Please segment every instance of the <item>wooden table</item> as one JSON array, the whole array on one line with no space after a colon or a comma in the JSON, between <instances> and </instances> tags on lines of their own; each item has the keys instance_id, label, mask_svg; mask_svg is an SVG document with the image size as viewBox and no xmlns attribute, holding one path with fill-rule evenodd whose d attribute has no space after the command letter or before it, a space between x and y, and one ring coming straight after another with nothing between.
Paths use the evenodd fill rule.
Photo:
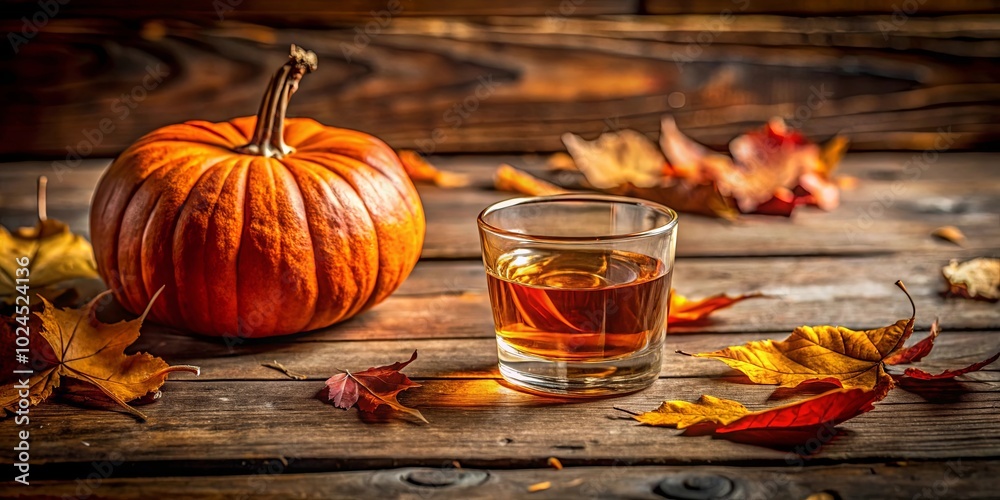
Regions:
<instances>
[{"instance_id":1,"label":"wooden table","mask_svg":"<svg viewBox=\"0 0 1000 500\"><path fill-rule=\"evenodd\" d=\"M139 424L129 415L48 402L32 410L32 484L29 490L9 482L0 484L1 496L21 494L128 498L163 497L330 497L471 498L525 496L529 485L550 480L552 488L531 494L531 498L600 497L660 498L661 483L701 475L732 488L729 498L803 498L823 490L839 498L995 498L1000 475L1000 365L918 392L895 390L873 410L840 426L841 434L810 456L703 437L681 437L676 430L640 426L612 407L649 411L665 399L693 400L703 393L740 400L753 408L763 407L773 387L738 384L722 363L669 354L658 381L648 390L616 399L567 402L520 393L502 384L497 373L494 334L473 218L485 205L512 195L489 190L491 169L502 161L529 168L541 165L538 157L477 157L436 158L441 167L472 173L477 185L460 191L421 186L429 226L423 258L403 287L380 306L346 323L321 331L265 342L227 343L186 336L147 324L137 347L176 363L201 365L201 376L172 375L159 401L142 408L151 420ZM709 350L760 338L783 338L798 324L837 324L856 329L884 326L909 315L909 305L892 283L904 279L917 304L917 335L940 316L943 332L925 368L935 370L978 360L1000 349L998 304L943 297L940 267L952 259L996 254L1000 244L1000 180L997 154L942 154L915 178L903 170L914 154L849 154L840 171L861 180L834 213L802 209L792 219L752 216L734 224L688 215L681 216L675 286L687 296L762 291L773 298L745 302L719 313L701 327L670 329L667 352ZM314 397L336 368L358 369L405 359L416 348L420 358L404 371L424 386L401 395L403 403L420 409L431 423L425 425L399 419L375 420L330 406ZM50 214L86 232L88 199L107 160L94 160L56 177L47 162L2 165L0 169L0 221L7 226L32 223L34 180L39 173L50 174ZM965 248L931 238L930 231L942 225L957 225L969 237ZM9 418L0 422L0 446L9 456L16 428ZM260 364L275 360L309 378L295 381ZM557 472L545 462L555 456L567 467Z\"/></svg>"}]
</instances>

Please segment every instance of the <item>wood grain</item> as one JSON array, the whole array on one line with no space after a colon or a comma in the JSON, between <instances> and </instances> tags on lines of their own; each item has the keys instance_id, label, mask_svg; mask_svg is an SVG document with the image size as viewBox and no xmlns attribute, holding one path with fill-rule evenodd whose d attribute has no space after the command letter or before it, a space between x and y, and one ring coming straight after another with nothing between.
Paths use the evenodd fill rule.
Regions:
<instances>
[{"instance_id":1,"label":"wood grain","mask_svg":"<svg viewBox=\"0 0 1000 500\"><path fill-rule=\"evenodd\" d=\"M890 15L834 19L711 15L588 17L554 15L477 17L394 17L364 36L354 30L375 21L364 19L346 23L332 19L329 29L283 28L218 19L206 1L192 20L136 14L142 20L107 17L99 10L90 17L56 16L0 67L12 76L0 85L7 113L20 118L0 126L0 156L45 155L51 157L114 155L143 134L164 125L192 119L222 120L253 113L272 70L284 59L292 41L318 51L321 70L305 79L288 112L374 133L395 146L438 152L554 151L562 148L559 136L568 131L593 136L608 128L629 127L655 135L661 114L670 113L697 139L721 148L742 130L777 115L792 119L809 134L823 138L842 131L852 136L855 149L926 149L942 128L957 135L950 148L992 148L1000 113L1000 70L992 62L999 52L1000 17L994 14L906 19L895 24ZM261 22L267 11L236 8L226 15ZM0 30L18 33L24 23L15 15L0 22ZM580 2L580 11L595 13L612 8L609 2ZM308 5L300 15L324 24L324 16L310 16ZM162 82L143 81L150 72L162 74ZM113 130L95 134L102 120ZM513 3L509 10L520 10L525 3ZM550 10L552 2L533 8Z\"/></svg>"},{"instance_id":2,"label":"wood grain","mask_svg":"<svg viewBox=\"0 0 1000 500\"><path fill-rule=\"evenodd\" d=\"M499 379L495 338L441 339L407 339L351 341L305 338L279 343L246 343L232 345L208 339L174 335L155 328L147 328L133 350L152 352L173 364L193 364L203 369L199 377L181 372L171 376L171 380L289 380L288 376L261 364L276 361L292 371L316 381L326 380L340 370L356 371L407 359L415 349L419 359L404 371L414 379ZM784 339L790 332L748 333L670 334L666 342L661 378L712 377L730 377L735 373L720 362L681 355L673 351L680 350L691 353L706 352L765 338ZM987 358L1000 350L1000 331L991 330L971 332L948 332L940 337L930 357L913 366L932 373L963 367ZM965 376L964 380L1000 382L1000 363ZM914 334L914 342L927 334L925 329ZM906 366L891 369L895 373L902 373Z\"/></svg>"},{"instance_id":3,"label":"wood grain","mask_svg":"<svg viewBox=\"0 0 1000 500\"><path fill-rule=\"evenodd\" d=\"M821 492L855 500L882 500L887 497L918 498L940 491L952 498L989 498L995 494L995 478L1000 472L1000 465L995 461L960 460L940 462L792 467L647 466L639 467L572 467L559 471L548 469L493 470L457 469L450 463L431 468L405 468L380 471L355 471L305 474L285 473L286 465L276 459L248 464L249 475L205 477L168 477L155 480L111 477L94 484L93 492L103 498L126 499L164 498L182 495L186 498L221 499L236 495L248 499L281 497L311 499L329 498L333 493L339 498L370 498L375 491L384 496L444 499L468 499L509 498L525 496L528 486L545 481L552 482L552 488L531 494L532 499L598 498L663 499L657 488L660 481L718 475L732 481L737 498L766 498L776 500L800 500ZM42 481L32 485L32 493L56 497L79 496L78 484Z\"/></svg>"},{"instance_id":4,"label":"wood grain","mask_svg":"<svg viewBox=\"0 0 1000 500\"><path fill-rule=\"evenodd\" d=\"M87 411L53 402L32 409L32 478L74 479L113 454L130 465L115 476L245 472L245 462L294 457L287 471L340 470L417 466L435 467L457 460L468 467L540 467L549 456L558 456L564 465L742 464L788 466L789 451L702 437L679 436L674 430L641 426L613 407L636 411L651 410L665 399L693 400L706 393L740 401L750 408L764 408L773 387L748 385L699 377L660 379L645 391L613 399L568 401L534 396L511 389L494 380L421 380L422 388L401 394L400 402L420 409L430 423L423 425L399 419L373 420L353 410L340 410L314 397L323 385L316 381L177 381L166 384L161 400L141 408L150 421L139 425L128 415L111 411ZM1000 382L975 381L941 385L918 394L896 389L872 411L842 424L843 432L808 459L809 464L914 460L1000 458L1000 429L996 425L995 407L1000 403ZM12 449L15 437L13 419L0 421L0 448ZM900 437L900 422L905 422L905 440Z\"/></svg>"},{"instance_id":5,"label":"wood grain","mask_svg":"<svg viewBox=\"0 0 1000 500\"><path fill-rule=\"evenodd\" d=\"M831 213L807 208L799 209L791 219L763 216L748 216L736 224L683 214L679 231L678 254L683 257L855 255L961 250L953 245L930 237L931 230L946 225L957 226L969 237L965 248L980 255L993 255L1000 246L1000 185L994 166L998 157L991 153L941 153L928 163L921 154L903 153L848 154L838 172L859 178L859 188L842 192L842 206ZM419 186L429 225L422 256L426 258L479 259L480 254L475 217L489 204L518 195L490 190L492 172L501 162L542 173L542 157L522 156L473 156L441 157L433 160L443 168L468 173L475 182L471 189L444 190L430 186ZM36 175L49 175L50 215L66 221L76 230L87 234L90 197L107 160L92 160L67 170L54 170L52 162L19 162L0 167L0 223L8 227L33 224L35 215L34 187Z\"/></svg>"}]
</instances>

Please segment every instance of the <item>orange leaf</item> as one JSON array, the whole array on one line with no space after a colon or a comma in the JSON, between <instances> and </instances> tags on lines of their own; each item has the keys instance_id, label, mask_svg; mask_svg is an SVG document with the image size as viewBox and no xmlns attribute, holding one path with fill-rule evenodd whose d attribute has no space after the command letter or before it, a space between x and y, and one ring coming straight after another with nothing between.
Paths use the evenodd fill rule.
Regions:
<instances>
[{"instance_id":1,"label":"orange leaf","mask_svg":"<svg viewBox=\"0 0 1000 500\"><path fill-rule=\"evenodd\" d=\"M671 289L670 304L668 324L673 325L699 321L705 319L714 311L729 307L744 300L764 296L760 293L755 293L732 296L725 294L719 294L697 300L691 300Z\"/></svg>"},{"instance_id":2,"label":"orange leaf","mask_svg":"<svg viewBox=\"0 0 1000 500\"><path fill-rule=\"evenodd\" d=\"M457 173L444 171L440 170L429 162L421 155L415 151L409 150L399 150L397 153L408 176L415 182L428 182L443 188L450 188L463 187L470 184L470 179L465 175Z\"/></svg>"},{"instance_id":3,"label":"orange leaf","mask_svg":"<svg viewBox=\"0 0 1000 500\"><path fill-rule=\"evenodd\" d=\"M52 349L40 357L36 356L33 375L29 379L31 405L37 404L46 399L60 386L60 379L66 377L87 383L74 387L98 389L104 396L120 405L133 415L145 421L146 416L126 403L156 392L166 380L169 373L177 371L199 373L198 367L182 365L171 366L161 359L146 353L124 355L124 350L138 339L142 322L150 307L138 319L110 324L100 323L94 315L97 302L109 292L104 292L81 309L58 309L41 296L45 309L35 314L39 320L36 324L39 337ZM4 384L0 389L0 406L9 411L19 402L19 395L12 384ZM159 293L150 300L151 307ZM87 398L92 396L95 391L89 391Z\"/></svg>"},{"instance_id":4,"label":"orange leaf","mask_svg":"<svg viewBox=\"0 0 1000 500\"><path fill-rule=\"evenodd\" d=\"M819 437L820 432L872 409L874 403L883 399L893 385L892 378L882 372L876 385L871 390L839 388L801 401L759 411L751 412L738 402L704 395L695 403L680 401L666 401L656 410L633 417L645 425L672 427L686 430L685 435L701 435L708 434L738 442L766 445L785 445L800 444Z\"/></svg>"},{"instance_id":5,"label":"orange leaf","mask_svg":"<svg viewBox=\"0 0 1000 500\"><path fill-rule=\"evenodd\" d=\"M934 380L949 379L972 372L977 371L994 362L1000 359L1000 351L989 358L985 360L978 362L957 370L947 370L938 374L931 374L923 370L912 368L907 368L904 374L909 377L920 380Z\"/></svg>"},{"instance_id":6,"label":"orange leaf","mask_svg":"<svg viewBox=\"0 0 1000 500\"><path fill-rule=\"evenodd\" d=\"M360 410L371 413L384 406L412 415L426 423L427 421L419 411L402 405L396 399L399 392L421 386L399 372L418 357L415 350L410 359L404 362L397 362L387 366L373 367L355 374L348 371L334 375L325 382L326 387L321 393L338 408L348 409L356 404Z\"/></svg>"},{"instance_id":7,"label":"orange leaf","mask_svg":"<svg viewBox=\"0 0 1000 500\"><path fill-rule=\"evenodd\" d=\"M899 351L885 358L884 362L888 365L892 365L907 364L919 361L927 355L933 348L935 339L940 333L939 321L936 319L932 325L928 336L908 348Z\"/></svg>"},{"instance_id":8,"label":"orange leaf","mask_svg":"<svg viewBox=\"0 0 1000 500\"><path fill-rule=\"evenodd\" d=\"M534 196L542 196L568 193L571 192L523 171L506 164L502 164L496 171L494 175L494 187L499 190L514 192Z\"/></svg>"},{"instance_id":9,"label":"orange leaf","mask_svg":"<svg viewBox=\"0 0 1000 500\"><path fill-rule=\"evenodd\" d=\"M909 320L900 320L890 326L868 331L854 331L843 327L823 326L810 327L804 326L798 328L784 341L763 340L751 342L743 346L734 346L715 352L694 354L694 356L717 359L744 373L755 383L780 385L784 387L793 387L810 380L837 380L843 388L874 389L883 371L883 361L902 347L912 333L915 314L915 306L901 282L895 282L910 299L913 314Z\"/></svg>"}]
</instances>

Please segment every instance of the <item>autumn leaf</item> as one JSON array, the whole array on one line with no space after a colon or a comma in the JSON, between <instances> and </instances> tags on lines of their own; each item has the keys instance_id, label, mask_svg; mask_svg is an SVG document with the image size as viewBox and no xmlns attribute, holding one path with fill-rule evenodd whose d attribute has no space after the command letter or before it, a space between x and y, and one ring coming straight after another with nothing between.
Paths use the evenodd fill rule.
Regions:
<instances>
[{"instance_id":1,"label":"autumn leaf","mask_svg":"<svg viewBox=\"0 0 1000 500\"><path fill-rule=\"evenodd\" d=\"M950 287L949 293L967 298L995 301L1000 300L1000 258L977 258L964 262L952 261L941 270Z\"/></svg>"},{"instance_id":2,"label":"autumn leaf","mask_svg":"<svg viewBox=\"0 0 1000 500\"><path fill-rule=\"evenodd\" d=\"M934 374L915 368L907 368L903 375L911 378L921 380L934 380L951 379L961 375L980 370L985 367L997 361L1000 357L1000 351L992 356L984 360L956 370L946 370L938 374Z\"/></svg>"},{"instance_id":3,"label":"autumn leaf","mask_svg":"<svg viewBox=\"0 0 1000 500\"><path fill-rule=\"evenodd\" d=\"M415 350L410 359L404 362L397 362L387 366L373 367L355 374L348 371L334 375L325 382L325 388L320 394L335 406L347 410L356 404L360 410L370 413L374 412L382 406L386 406L395 410L407 413L426 423L428 422L419 411L402 405L395 399L401 391L421 386L399 372L418 357Z\"/></svg>"},{"instance_id":4,"label":"autumn leaf","mask_svg":"<svg viewBox=\"0 0 1000 500\"><path fill-rule=\"evenodd\" d=\"M655 410L632 417L646 425L684 429L686 435L710 435L739 442L766 445L791 445L804 443L818 438L818 431L834 426L872 409L875 402L882 400L893 386L892 378L882 373L877 383L871 390L839 388L807 399L780 406L752 412L738 402L704 395L694 403L683 401L666 401Z\"/></svg>"},{"instance_id":5,"label":"autumn leaf","mask_svg":"<svg viewBox=\"0 0 1000 500\"><path fill-rule=\"evenodd\" d=\"M0 302L12 305L23 290L30 290L31 295L38 294L52 301L79 285L81 280L99 280L91 244L80 235L72 233L66 223L46 217L46 180L41 176L38 191L38 222L35 227L23 227L11 232L0 226Z\"/></svg>"},{"instance_id":6,"label":"autumn leaf","mask_svg":"<svg viewBox=\"0 0 1000 500\"><path fill-rule=\"evenodd\" d=\"M729 307L746 299L762 297L762 293L755 293L732 296L725 294L719 294L696 300L691 300L671 289L668 324L675 325L700 321L708 317L712 312Z\"/></svg>"},{"instance_id":7,"label":"autumn leaf","mask_svg":"<svg viewBox=\"0 0 1000 500\"><path fill-rule=\"evenodd\" d=\"M494 175L494 185L496 189L503 191L509 191L534 196L544 196L569 193L569 191L530 174L506 164L502 164L496 171Z\"/></svg>"},{"instance_id":8,"label":"autumn leaf","mask_svg":"<svg viewBox=\"0 0 1000 500\"><path fill-rule=\"evenodd\" d=\"M814 204L825 210L835 209L839 202L839 187L830 177L847 149L848 140L839 135L821 147L811 142L800 133L787 127L781 118L773 119L760 129L751 131L736 138L730 144L731 157L716 153L691 139L680 131L672 117L666 116L661 119L661 134L660 145L674 176L696 183L712 183L725 196L733 198L741 211L788 216L797 204Z\"/></svg>"},{"instance_id":9,"label":"autumn leaf","mask_svg":"<svg viewBox=\"0 0 1000 500\"><path fill-rule=\"evenodd\" d=\"M904 291L914 311L909 320L904 319L886 327L864 331L854 331L843 327L823 326L803 326L795 329L785 341L764 340L751 342L743 346L735 346L713 352L695 354L692 356L717 359L742 372L753 382L763 384L775 384L785 387L794 387L806 381L817 380L835 381L847 389L858 388L871 391L884 373L883 361L901 348L912 333L915 316L915 305L901 282L895 284Z\"/></svg>"},{"instance_id":10,"label":"autumn leaf","mask_svg":"<svg viewBox=\"0 0 1000 500\"><path fill-rule=\"evenodd\" d=\"M79 380L85 384L73 385L80 391L97 389L108 399L120 405L139 419L146 420L146 416L127 403L158 391L171 372L184 371L199 374L198 367L183 365L171 366L161 359L146 353L124 354L124 350L138 339L142 322L159 293L152 298L146 311L137 319L110 324L101 323L95 316L96 304L110 292L105 292L80 309L58 309L43 297L43 311L34 313L37 319L34 323L32 349L42 349L36 356L31 368L34 372L28 380L30 395L29 404L35 405L47 399L60 384L62 378ZM0 387L0 406L12 412L20 398L14 385L8 383Z\"/></svg>"},{"instance_id":11,"label":"autumn leaf","mask_svg":"<svg viewBox=\"0 0 1000 500\"><path fill-rule=\"evenodd\" d=\"M885 358L884 363L887 365L892 365L907 364L919 361L930 353L933 348L935 339L940 334L939 320L937 318L931 326L929 335L912 346L901 350Z\"/></svg>"},{"instance_id":12,"label":"autumn leaf","mask_svg":"<svg viewBox=\"0 0 1000 500\"><path fill-rule=\"evenodd\" d=\"M966 239L965 235L961 230L954 226L949 225L936 228L931 232L931 236L954 244L960 246L964 246Z\"/></svg>"},{"instance_id":13,"label":"autumn leaf","mask_svg":"<svg viewBox=\"0 0 1000 500\"><path fill-rule=\"evenodd\" d=\"M605 191L613 194L636 197L660 203L680 212L693 213L717 217L731 221L737 219L739 215L734 202L720 193L714 184L692 184L684 180L673 178L665 178L659 185L649 188L640 188L629 184Z\"/></svg>"},{"instance_id":14,"label":"autumn leaf","mask_svg":"<svg viewBox=\"0 0 1000 500\"><path fill-rule=\"evenodd\" d=\"M563 134L562 140L578 169L584 174L591 185L599 189L609 189L629 184L641 188L653 187L660 183L665 162L662 154L651 140L641 133L630 129L603 133L596 139L590 142L572 133Z\"/></svg>"},{"instance_id":15,"label":"autumn leaf","mask_svg":"<svg viewBox=\"0 0 1000 500\"><path fill-rule=\"evenodd\" d=\"M412 181L417 182L427 182L443 188L454 188L466 186L470 184L470 179L465 175L457 173L444 171L440 170L429 162L421 155L415 151L409 150L399 150L397 153L406 172Z\"/></svg>"}]
</instances>

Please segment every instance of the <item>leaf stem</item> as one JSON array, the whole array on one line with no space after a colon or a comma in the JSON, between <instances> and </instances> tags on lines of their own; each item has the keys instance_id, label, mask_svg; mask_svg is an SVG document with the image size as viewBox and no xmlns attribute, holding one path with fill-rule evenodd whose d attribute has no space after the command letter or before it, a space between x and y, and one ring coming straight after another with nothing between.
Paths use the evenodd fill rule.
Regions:
<instances>
[{"instance_id":1,"label":"leaf stem","mask_svg":"<svg viewBox=\"0 0 1000 500\"><path fill-rule=\"evenodd\" d=\"M37 214L39 222L43 222L47 220L47 177L43 175L38 177L37 184Z\"/></svg>"},{"instance_id":2,"label":"leaf stem","mask_svg":"<svg viewBox=\"0 0 1000 500\"><path fill-rule=\"evenodd\" d=\"M916 309L915 304L910 294L901 280L896 280L895 285L901 289L909 300L912 309L911 320L915 318Z\"/></svg>"}]
</instances>

